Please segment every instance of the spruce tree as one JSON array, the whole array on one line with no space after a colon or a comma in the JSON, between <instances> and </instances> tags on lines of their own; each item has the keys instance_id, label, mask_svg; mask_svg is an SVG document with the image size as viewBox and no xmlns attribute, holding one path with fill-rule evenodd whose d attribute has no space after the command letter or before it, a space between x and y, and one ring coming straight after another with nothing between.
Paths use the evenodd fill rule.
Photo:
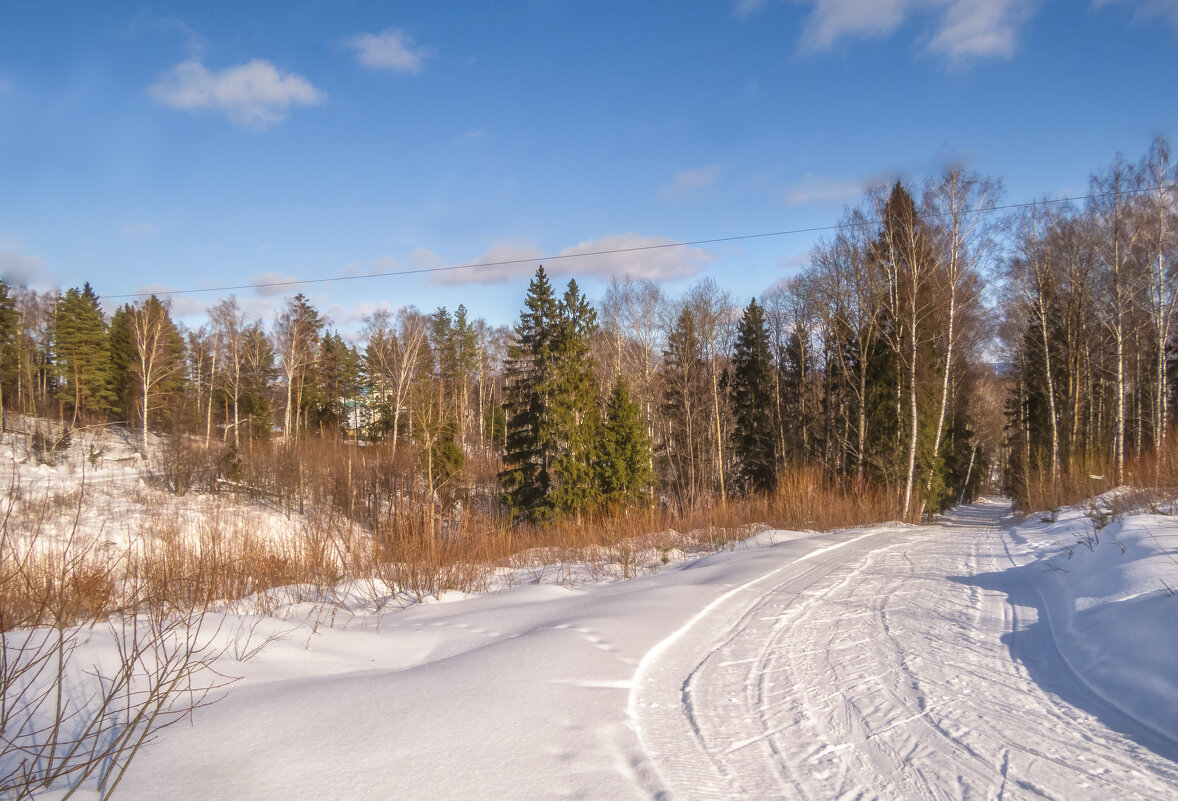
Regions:
<instances>
[{"instance_id":1,"label":"spruce tree","mask_svg":"<svg viewBox=\"0 0 1178 801\"><path fill-rule=\"evenodd\" d=\"M745 310L739 327L733 361L732 397L735 420L734 449L740 464L738 474L745 491L769 491L775 486L777 461L776 440L771 410L774 405L774 389L768 333L763 310L754 298Z\"/></svg>"},{"instance_id":2,"label":"spruce tree","mask_svg":"<svg viewBox=\"0 0 1178 801\"><path fill-rule=\"evenodd\" d=\"M596 313L586 297L580 292L575 280L571 280L558 307L558 321L554 343L555 356L548 413L541 427L547 432L546 440L553 449L553 488L547 503L555 513L578 516L601 504L593 465L596 461L601 419L597 407L590 342L597 329Z\"/></svg>"},{"instance_id":3,"label":"spruce tree","mask_svg":"<svg viewBox=\"0 0 1178 801\"><path fill-rule=\"evenodd\" d=\"M666 449L671 475L681 502L693 507L702 488L705 456L701 442L708 430L708 403L707 366L695 316L686 306L681 311L668 334L664 357L665 368L663 413L667 423Z\"/></svg>"},{"instance_id":4,"label":"spruce tree","mask_svg":"<svg viewBox=\"0 0 1178 801\"><path fill-rule=\"evenodd\" d=\"M530 283L519 323L514 328L516 340L508 349L505 370L504 409L506 421L504 468L500 475L504 501L514 517L534 518L540 515L552 484L551 465L552 450L547 422L549 397L554 368L554 344L557 328L557 303L542 265Z\"/></svg>"},{"instance_id":5,"label":"spruce tree","mask_svg":"<svg viewBox=\"0 0 1178 801\"><path fill-rule=\"evenodd\" d=\"M632 400L626 382L620 378L615 383L608 400L602 432L598 468L598 481L602 497L607 503L624 506L639 502L647 488L654 482L651 467L651 446L638 404Z\"/></svg>"},{"instance_id":6,"label":"spruce tree","mask_svg":"<svg viewBox=\"0 0 1178 801\"><path fill-rule=\"evenodd\" d=\"M320 428L342 429L347 427L347 403L354 400L359 394L360 378L360 358L356 350L342 339L338 332L328 332L322 335L319 346L320 356L317 366L317 377L310 400L312 407L312 422L318 424Z\"/></svg>"}]
</instances>

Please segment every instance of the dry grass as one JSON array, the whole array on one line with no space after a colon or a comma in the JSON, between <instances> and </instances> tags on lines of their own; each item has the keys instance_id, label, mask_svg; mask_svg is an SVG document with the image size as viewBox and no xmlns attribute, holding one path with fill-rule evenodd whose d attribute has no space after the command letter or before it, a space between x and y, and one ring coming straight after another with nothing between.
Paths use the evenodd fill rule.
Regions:
<instances>
[{"instance_id":1,"label":"dry grass","mask_svg":"<svg viewBox=\"0 0 1178 801\"><path fill-rule=\"evenodd\" d=\"M1033 475L1017 500L1025 513L1057 509L1091 499L1117 486L1115 465L1109 462L1077 468L1066 472L1053 482L1048 472L1040 471ZM1130 493L1137 508L1147 508L1150 504L1163 499L1172 499L1178 495L1178 442L1171 442L1159 455L1151 453L1127 459L1121 485L1133 488Z\"/></svg>"},{"instance_id":2,"label":"dry grass","mask_svg":"<svg viewBox=\"0 0 1178 801\"><path fill-rule=\"evenodd\" d=\"M472 594L526 575L557 581L631 576L672 557L723 548L765 527L827 530L898 519L900 510L886 493L832 483L814 469L788 472L772 497L753 497L682 511L661 507L612 511L544 524L516 526L502 515L488 481L495 471L486 459L475 461L443 491L432 494L416 474L413 449L401 443L395 455L388 444L360 447L315 438L290 449L260 447L233 460L230 479L221 482L219 496L193 492L198 488L185 481L186 498L157 489L127 488L122 503L138 510L103 525L123 525L122 537L109 538L82 531L90 491L25 499L17 486L10 488L0 562L0 629L93 622L114 613L185 611L250 597L265 612L279 602L270 590L287 588L281 597L292 601L330 598L334 587L348 581L369 582L375 594L393 587L403 600L420 599L452 589ZM188 454L192 446L171 444L164 455ZM203 454L199 463L228 462L224 455ZM270 526L259 524L259 510L268 510ZM169 484L178 472L169 468Z\"/></svg>"}]
</instances>

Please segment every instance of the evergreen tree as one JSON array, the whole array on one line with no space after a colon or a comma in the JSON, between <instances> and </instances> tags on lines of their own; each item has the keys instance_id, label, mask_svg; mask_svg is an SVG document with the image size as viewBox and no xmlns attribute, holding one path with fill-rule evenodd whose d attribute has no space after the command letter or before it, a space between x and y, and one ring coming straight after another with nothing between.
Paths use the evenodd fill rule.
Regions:
<instances>
[{"instance_id":1,"label":"evergreen tree","mask_svg":"<svg viewBox=\"0 0 1178 801\"><path fill-rule=\"evenodd\" d=\"M739 327L733 360L732 385L733 410L735 418L734 449L739 462L739 477L746 491L769 491L775 484L777 463L776 440L771 410L774 406L774 390L768 332L763 311L754 298L745 310Z\"/></svg>"},{"instance_id":2,"label":"evergreen tree","mask_svg":"<svg viewBox=\"0 0 1178 801\"><path fill-rule=\"evenodd\" d=\"M572 280L560 302L556 300L542 266L531 283L516 331L517 341L508 350L504 409L507 417L505 468L501 475L505 501L515 517L541 518L557 514L581 515L601 502L594 468L599 442L600 414L596 406L590 339L596 331L596 312Z\"/></svg>"},{"instance_id":3,"label":"evergreen tree","mask_svg":"<svg viewBox=\"0 0 1178 801\"><path fill-rule=\"evenodd\" d=\"M108 410L115 399L111 390L112 374L111 358L105 322L97 296L87 282L81 290L71 287L56 303L53 342L60 379L57 397L71 407L75 424L79 413L84 411L95 412Z\"/></svg>"},{"instance_id":4,"label":"evergreen tree","mask_svg":"<svg viewBox=\"0 0 1178 801\"><path fill-rule=\"evenodd\" d=\"M669 330L664 357L665 368L663 413L667 422L666 453L669 468L681 502L693 507L703 484L705 454L703 441L708 429L708 400L707 367L695 317L689 308L684 307Z\"/></svg>"},{"instance_id":5,"label":"evergreen tree","mask_svg":"<svg viewBox=\"0 0 1178 801\"><path fill-rule=\"evenodd\" d=\"M785 419L777 422L785 435L783 444L798 461L804 461L808 456L809 441L805 434L810 424L811 409L807 407L806 401L813 364L808 343L802 339L802 334L797 330L790 332L779 356L780 372L781 409ZM783 452L782 459L787 457Z\"/></svg>"},{"instance_id":6,"label":"evergreen tree","mask_svg":"<svg viewBox=\"0 0 1178 801\"><path fill-rule=\"evenodd\" d=\"M516 341L509 346L505 366L504 410L506 418L504 469L500 475L504 502L515 517L535 517L539 515L548 497L552 482L551 467L553 452L547 424L549 398L555 366L554 346L557 328L557 303L542 265L530 283L519 323L514 328Z\"/></svg>"},{"instance_id":7,"label":"evergreen tree","mask_svg":"<svg viewBox=\"0 0 1178 801\"><path fill-rule=\"evenodd\" d=\"M554 485L547 505L557 513L578 516L598 506L601 501L593 465L598 457L600 414L597 408L593 358L590 352L590 342L597 329L596 313L586 297L580 292L575 280L571 280L558 307L558 320L554 345L555 361L548 414L541 427L547 430L546 439L554 451Z\"/></svg>"},{"instance_id":8,"label":"evergreen tree","mask_svg":"<svg viewBox=\"0 0 1178 801\"><path fill-rule=\"evenodd\" d=\"M16 378L19 366L18 346L18 338L20 331L20 315L16 308L16 302L10 293L8 286L0 280L0 432L4 431L4 388Z\"/></svg>"},{"instance_id":9,"label":"evergreen tree","mask_svg":"<svg viewBox=\"0 0 1178 801\"><path fill-rule=\"evenodd\" d=\"M272 388L279 373L272 343L259 321L243 330L243 362L240 413L247 426L250 444L255 439L268 439L273 430L273 417Z\"/></svg>"},{"instance_id":10,"label":"evergreen tree","mask_svg":"<svg viewBox=\"0 0 1178 801\"><path fill-rule=\"evenodd\" d=\"M632 400L626 382L620 378L615 383L608 401L602 432L598 468L598 479L601 495L608 503L623 506L638 502L653 481L651 466L651 447L639 405Z\"/></svg>"},{"instance_id":11,"label":"evergreen tree","mask_svg":"<svg viewBox=\"0 0 1178 801\"><path fill-rule=\"evenodd\" d=\"M360 380L360 358L356 350L342 339L338 332L326 332L321 338L319 346L319 358L317 366L317 377L310 399L312 408L311 420L321 428L340 430L347 426L347 413L349 408L346 403L354 401L359 394Z\"/></svg>"},{"instance_id":12,"label":"evergreen tree","mask_svg":"<svg viewBox=\"0 0 1178 801\"><path fill-rule=\"evenodd\" d=\"M107 336L110 364L110 389L112 400L111 405L120 419L130 423L135 417L135 385L132 368L135 358L135 353L129 324L130 304L118 307L112 316L108 328Z\"/></svg>"}]
</instances>

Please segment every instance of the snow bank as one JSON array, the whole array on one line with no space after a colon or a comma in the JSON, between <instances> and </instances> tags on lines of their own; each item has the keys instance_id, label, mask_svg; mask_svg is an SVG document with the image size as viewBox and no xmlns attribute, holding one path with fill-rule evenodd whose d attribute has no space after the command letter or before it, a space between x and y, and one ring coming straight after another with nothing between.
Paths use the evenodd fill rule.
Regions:
<instances>
[{"instance_id":1,"label":"snow bank","mask_svg":"<svg viewBox=\"0 0 1178 801\"><path fill-rule=\"evenodd\" d=\"M1035 515L1011 531L1011 537L1034 558L1022 569L1042 598L1044 610L1061 655L1091 690L1116 707L1172 739L1178 739L1178 605L1178 517L1141 513L1110 522L1111 512L1099 500L1090 508L1068 508L1055 514Z\"/></svg>"}]
</instances>

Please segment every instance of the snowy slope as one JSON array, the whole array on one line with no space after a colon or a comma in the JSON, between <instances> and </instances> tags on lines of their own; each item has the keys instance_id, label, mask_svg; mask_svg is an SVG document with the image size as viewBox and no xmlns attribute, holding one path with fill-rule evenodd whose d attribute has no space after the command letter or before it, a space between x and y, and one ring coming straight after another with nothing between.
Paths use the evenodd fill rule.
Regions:
<instances>
[{"instance_id":1,"label":"snowy slope","mask_svg":"<svg viewBox=\"0 0 1178 801\"><path fill-rule=\"evenodd\" d=\"M1149 535L1172 544L1175 528L1169 518L1150 519L1150 534L1131 519L1101 535L1126 544L1125 561L1107 559L1100 550L1066 559L1062 525L1031 523L1011 531L1007 505L989 502L966 508L929 527L894 526L825 534L769 532L742 546L632 580L567 588L541 584L395 611L293 605L268 618L226 615L223 636L241 640L219 667L242 678L221 701L164 733L133 765L118 793L127 799L287 799L974 798L1160 799L1178 797L1178 747L1164 724L1174 676L1173 638L1154 636L1178 601L1148 589L1153 575L1174 568ZM251 660L233 660L250 649L249 645L280 636ZM1128 699L1117 696L1116 675L1130 675ZM1044 560L1062 558L1069 573L1047 568ZM1145 609L1146 624L1125 626Z\"/></svg>"},{"instance_id":2,"label":"snowy slope","mask_svg":"<svg viewBox=\"0 0 1178 801\"><path fill-rule=\"evenodd\" d=\"M1139 514L1106 523L1108 512L1097 505L1095 512L1081 508L1063 509L1050 523L1037 516L1011 532L1012 540L1037 558L1027 564L1027 575L1042 598L1057 645L1067 662L1093 692L1171 740L1178 740L1178 594L1178 524L1171 515Z\"/></svg>"}]
</instances>

